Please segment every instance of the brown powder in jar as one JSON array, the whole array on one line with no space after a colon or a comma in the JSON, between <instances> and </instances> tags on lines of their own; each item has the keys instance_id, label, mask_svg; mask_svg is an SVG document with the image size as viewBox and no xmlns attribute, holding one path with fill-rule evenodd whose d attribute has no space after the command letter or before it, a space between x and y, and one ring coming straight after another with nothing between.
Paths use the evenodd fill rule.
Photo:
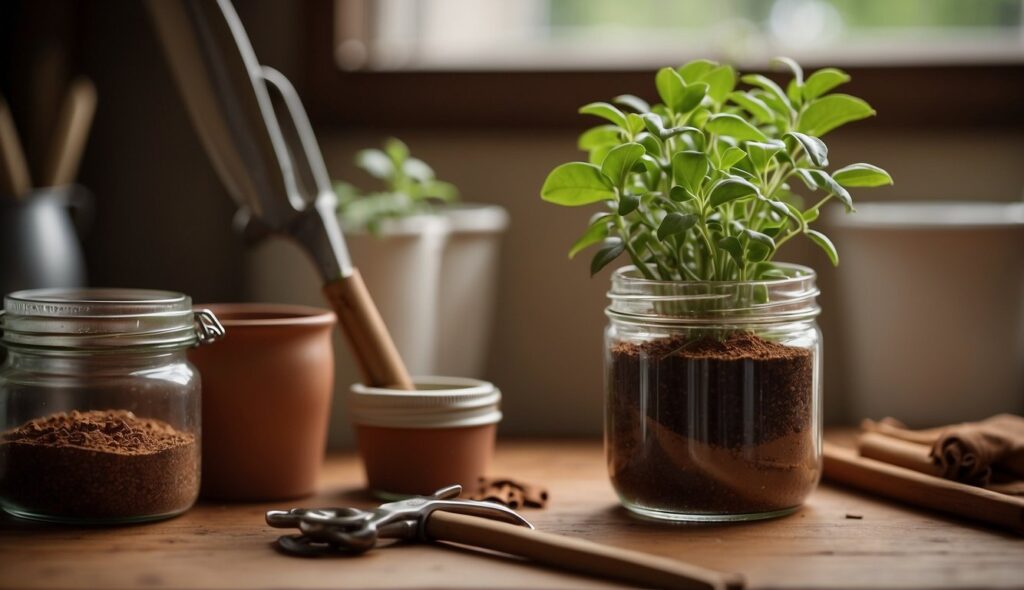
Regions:
<instances>
[{"instance_id":1,"label":"brown powder in jar","mask_svg":"<svg viewBox=\"0 0 1024 590\"><path fill-rule=\"evenodd\" d=\"M663 338L641 343L618 343L612 347L609 377L608 437L609 467L617 489L624 499L640 506L696 515L766 513L798 506L816 483L820 469L815 445L813 389L813 358L809 350L777 343L746 333L735 333L723 339L706 338L691 340L681 337Z\"/></svg>"},{"instance_id":2,"label":"brown powder in jar","mask_svg":"<svg viewBox=\"0 0 1024 590\"><path fill-rule=\"evenodd\" d=\"M33 420L0 436L0 495L6 508L22 513L77 520L126 520L172 515L187 509L195 500L198 489L198 448L194 435L180 431L160 420L139 418L124 409L53 414Z\"/></svg>"}]
</instances>

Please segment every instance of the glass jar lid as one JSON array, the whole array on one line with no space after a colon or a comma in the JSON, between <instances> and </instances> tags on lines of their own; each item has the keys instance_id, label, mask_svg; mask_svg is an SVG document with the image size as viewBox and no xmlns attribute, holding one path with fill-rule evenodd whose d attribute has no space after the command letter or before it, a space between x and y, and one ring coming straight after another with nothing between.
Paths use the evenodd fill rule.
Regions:
<instances>
[{"instance_id":1,"label":"glass jar lid","mask_svg":"<svg viewBox=\"0 0 1024 590\"><path fill-rule=\"evenodd\" d=\"M224 334L224 329L209 310L193 310L191 298L184 294L168 291L133 289L61 289L29 290L14 292L4 298L3 323L3 341L10 346L80 350L95 350L121 348L183 348L214 340Z\"/></svg>"}]
</instances>

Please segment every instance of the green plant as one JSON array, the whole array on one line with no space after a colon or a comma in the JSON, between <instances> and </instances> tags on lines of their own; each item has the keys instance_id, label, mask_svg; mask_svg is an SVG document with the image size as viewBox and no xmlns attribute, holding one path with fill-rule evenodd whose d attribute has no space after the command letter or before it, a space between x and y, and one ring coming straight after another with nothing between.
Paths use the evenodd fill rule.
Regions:
<instances>
[{"instance_id":1,"label":"green plant","mask_svg":"<svg viewBox=\"0 0 1024 590\"><path fill-rule=\"evenodd\" d=\"M751 88L737 91L737 75L732 67L705 60L692 61L678 68L662 68L654 79L662 104L651 105L632 94L586 105L579 111L608 121L581 134L578 144L590 161L561 164L549 174L540 193L543 200L566 207L605 203L605 209L593 216L583 236L570 248L570 258L590 246L600 245L591 262L592 275L625 253L645 277L659 280L742 281L783 277L783 272L771 263L780 247L797 235L805 235L824 250L833 264L838 264L838 253L828 237L810 227L827 201L836 199L853 212L853 201L847 188L880 186L893 183L888 173L874 165L857 163L829 172L827 147L820 137L840 126L873 115L875 111L859 97L829 92L850 79L846 73L834 68L821 69L805 78L799 65L787 58L776 59L794 75L785 90L768 78L755 73L738 78ZM791 189L796 178L817 198L806 207L801 196Z\"/></svg>"},{"instance_id":2,"label":"green plant","mask_svg":"<svg viewBox=\"0 0 1024 590\"><path fill-rule=\"evenodd\" d=\"M376 233L382 220L429 212L438 203L455 201L458 197L458 191L452 184L437 180L433 169L423 161L411 156L408 146L398 139L389 138L381 149L365 149L358 152L355 158L355 164L384 185L381 190L362 192L354 186L345 182L334 183L339 202L339 215L348 225L367 228L372 232Z\"/></svg>"}]
</instances>

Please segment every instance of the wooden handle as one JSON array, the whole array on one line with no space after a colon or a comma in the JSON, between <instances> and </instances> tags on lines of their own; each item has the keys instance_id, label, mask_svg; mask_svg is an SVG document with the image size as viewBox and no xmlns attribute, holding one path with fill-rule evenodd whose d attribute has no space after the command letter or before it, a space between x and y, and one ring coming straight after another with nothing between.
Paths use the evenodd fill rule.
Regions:
<instances>
[{"instance_id":1,"label":"wooden handle","mask_svg":"<svg viewBox=\"0 0 1024 590\"><path fill-rule=\"evenodd\" d=\"M9 106L2 96L0 96L0 193L6 193L16 198L20 198L31 189L31 182L27 164L22 146Z\"/></svg>"},{"instance_id":2,"label":"wooden handle","mask_svg":"<svg viewBox=\"0 0 1024 590\"><path fill-rule=\"evenodd\" d=\"M392 339L358 271L354 269L351 275L329 283L324 286L325 295L338 316L345 335L363 373L364 382L370 386L410 390L414 389L411 379Z\"/></svg>"},{"instance_id":3,"label":"wooden handle","mask_svg":"<svg viewBox=\"0 0 1024 590\"><path fill-rule=\"evenodd\" d=\"M96 108L96 90L92 82L86 78L79 78L72 82L62 105L48 159L44 179L44 186L61 186L69 184L75 180Z\"/></svg>"},{"instance_id":4,"label":"wooden handle","mask_svg":"<svg viewBox=\"0 0 1024 590\"><path fill-rule=\"evenodd\" d=\"M671 559L620 548L606 546L584 540L552 534L478 517L446 512L433 512L425 524L428 538L492 550L524 558L555 568L572 571L596 577L616 579L636 586L671 589L739 589L744 587L744 579L736 574L725 574Z\"/></svg>"},{"instance_id":5,"label":"wooden handle","mask_svg":"<svg viewBox=\"0 0 1024 590\"><path fill-rule=\"evenodd\" d=\"M824 443L824 474L826 478L913 505L919 506L984 522L1024 534L1024 499L1011 496L921 473L906 468L859 456L855 450Z\"/></svg>"}]
</instances>

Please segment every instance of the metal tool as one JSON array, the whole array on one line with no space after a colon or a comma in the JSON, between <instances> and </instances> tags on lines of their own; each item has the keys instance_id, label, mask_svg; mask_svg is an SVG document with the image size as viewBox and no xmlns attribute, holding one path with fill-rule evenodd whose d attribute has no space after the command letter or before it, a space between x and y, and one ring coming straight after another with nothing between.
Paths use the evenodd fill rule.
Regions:
<instances>
[{"instance_id":1,"label":"metal tool","mask_svg":"<svg viewBox=\"0 0 1024 590\"><path fill-rule=\"evenodd\" d=\"M249 233L272 232L290 236L308 252L323 278L325 295L334 308L368 385L412 389L411 380L390 336L357 270L353 267L336 216L336 201L316 139L295 90L282 74L259 64L239 17L229 0L148 0L149 10L195 127L221 179L239 207Z\"/></svg>"},{"instance_id":2,"label":"metal tool","mask_svg":"<svg viewBox=\"0 0 1024 590\"><path fill-rule=\"evenodd\" d=\"M440 541L509 554L551 567L599 577L619 580L641 587L718 590L743 588L744 582L742 576L721 573L671 559L535 530L522 516L501 504L457 499L462 487L455 485L438 490L435 494L384 504L372 511L350 508L300 509L266 512L266 522L276 528L299 528L300 534L279 537L278 546L287 553L303 556L362 553L376 547L380 539L397 539L421 541Z\"/></svg>"},{"instance_id":3,"label":"metal tool","mask_svg":"<svg viewBox=\"0 0 1024 590\"><path fill-rule=\"evenodd\" d=\"M434 512L439 510L493 519L533 529L527 520L507 507L496 503L457 499L462 490L461 485L454 485L439 490L430 496L422 496L384 504L372 511L350 508L294 509L287 511L269 511L266 515L267 524L277 528L298 528L302 534L283 536L278 539L279 546L287 552L304 555L340 552L362 553L375 547L379 539L400 539L425 541L426 521Z\"/></svg>"}]
</instances>

